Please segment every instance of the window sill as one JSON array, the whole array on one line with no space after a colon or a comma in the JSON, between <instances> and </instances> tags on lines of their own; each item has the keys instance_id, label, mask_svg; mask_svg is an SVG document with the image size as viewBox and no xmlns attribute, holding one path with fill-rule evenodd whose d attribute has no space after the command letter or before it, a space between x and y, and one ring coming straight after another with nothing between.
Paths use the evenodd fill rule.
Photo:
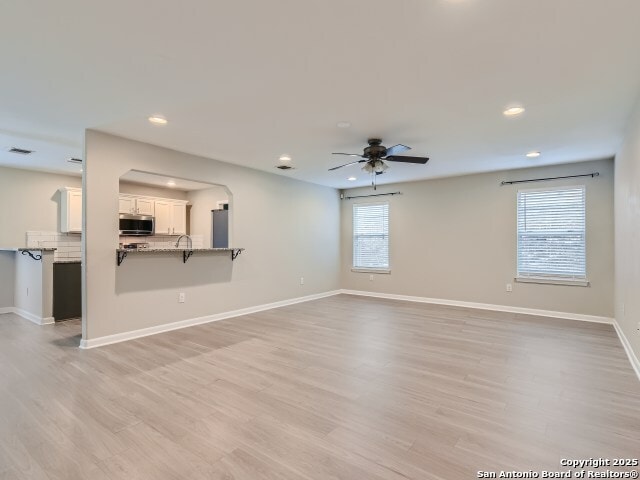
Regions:
<instances>
[{"instance_id":1,"label":"window sill","mask_svg":"<svg viewBox=\"0 0 640 480\"><path fill-rule=\"evenodd\" d=\"M386 274L390 274L391 270L390 269L378 268L370 268L352 267L351 270L352 272L361 273L367 273Z\"/></svg>"},{"instance_id":2,"label":"window sill","mask_svg":"<svg viewBox=\"0 0 640 480\"><path fill-rule=\"evenodd\" d=\"M591 283L586 279L574 279L558 277L515 277L514 281L521 283L551 284L556 285L574 286L589 287Z\"/></svg>"}]
</instances>

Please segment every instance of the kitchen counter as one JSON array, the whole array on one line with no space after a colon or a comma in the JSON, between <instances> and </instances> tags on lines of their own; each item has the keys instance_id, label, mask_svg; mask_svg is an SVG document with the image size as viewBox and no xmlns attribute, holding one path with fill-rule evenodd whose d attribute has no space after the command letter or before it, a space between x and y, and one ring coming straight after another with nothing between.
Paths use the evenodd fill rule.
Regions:
<instances>
[{"instance_id":1,"label":"kitchen counter","mask_svg":"<svg viewBox=\"0 0 640 480\"><path fill-rule=\"evenodd\" d=\"M195 253L202 253L231 252L231 259L235 260L240 253L246 249L242 248L191 248L193 249L185 248L163 248L133 249L116 248L117 260L117 266L121 265L125 258L129 253L140 254L169 253L177 252L182 253L184 264Z\"/></svg>"},{"instance_id":2,"label":"kitchen counter","mask_svg":"<svg viewBox=\"0 0 640 480\"><path fill-rule=\"evenodd\" d=\"M68 259L66 260L54 260L53 264L70 263L75 263L80 264L81 262L81 260Z\"/></svg>"},{"instance_id":3,"label":"kitchen counter","mask_svg":"<svg viewBox=\"0 0 640 480\"><path fill-rule=\"evenodd\" d=\"M180 252L184 251L201 252L230 251L235 250L245 250L238 248L158 248L134 249L130 249L120 248L116 250L119 252L152 253L159 252Z\"/></svg>"},{"instance_id":4,"label":"kitchen counter","mask_svg":"<svg viewBox=\"0 0 640 480\"><path fill-rule=\"evenodd\" d=\"M41 252L47 251L47 252L56 250L56 248L51 248L35 247L31 248L25 247L1 247L0 251L15 251L13 252L22 251L43 251Z\"/></svg>"}]
</instances>

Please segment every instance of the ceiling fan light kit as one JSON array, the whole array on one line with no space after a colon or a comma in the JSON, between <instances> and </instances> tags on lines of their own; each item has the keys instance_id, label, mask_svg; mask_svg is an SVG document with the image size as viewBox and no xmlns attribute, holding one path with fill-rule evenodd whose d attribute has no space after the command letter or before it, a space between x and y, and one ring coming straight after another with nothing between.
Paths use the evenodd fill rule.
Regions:
<instances>
[{"instance_id":1,"label":"ceiling fan light kit","mask_svg":"<svg viewBox=\"0 0 640 480\"><path fill-rule=\"evenodd\" d=\"M364 163L362 169L372 175L372 185L376 190L376 184L375 177L385 172L389 167L383 160L394 162L420 164L426 164L429 158L425 157L405 156L398 156L397 154L410 150L410 147L402 144L398 144L388 148L382 145L382 139L371 138L367 141L369 146L364 148L363 155L338 152L333 155L343 155L360 158L360 160L356 160L336 167L330 168L329 171L335 170L340 168L358 163Z\"/></svg>"}]
</instances>

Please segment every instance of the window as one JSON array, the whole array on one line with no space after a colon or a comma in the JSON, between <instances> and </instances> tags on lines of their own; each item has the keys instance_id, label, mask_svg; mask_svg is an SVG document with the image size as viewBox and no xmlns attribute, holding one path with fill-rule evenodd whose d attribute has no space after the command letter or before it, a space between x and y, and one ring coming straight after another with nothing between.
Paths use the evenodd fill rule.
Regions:
<instances>
[{"instance_id":1,"label":"window","mask_svg":"<svg viewBox=\"0 0 640 480\"><path fill-rule=\"evenodd\" d=\"M554 279L564 283L586 285L585 211L585 186L519 191L517 201L517 275L519 280L536 279Z\"/></svg>"},{"instance_id":2,"label":"window","mask_svg":"<svg viewBox=\"0 0 640 480\"><path fill-rule=\"evenodd\" d=\"M353 269L389 270L389 203L369 203L367 204L353 204Z\"/></svg>"}]
</instances>

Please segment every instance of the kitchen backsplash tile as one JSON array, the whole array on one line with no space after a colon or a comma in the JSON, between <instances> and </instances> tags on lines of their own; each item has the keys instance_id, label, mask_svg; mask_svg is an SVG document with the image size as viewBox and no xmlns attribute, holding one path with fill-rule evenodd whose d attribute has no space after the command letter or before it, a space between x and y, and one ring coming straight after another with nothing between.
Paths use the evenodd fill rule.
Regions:
<instances>
[{"instance_id":1,"label":"kitchen backsplash tile","mask_svg":"<svg viewBox=\"0 0 640 480\"><path fill-rule=\"evenodd\" d=\"M26 243L27 247L32 247L36 248L40 247L55 248L54 257L54 262L61 259L68 260L81 260L81 235L77 234L67 234L55 232L39 231L26 231Z\"/></svg>"},{"instance_id":2,"label":"kitchen backsplash tile","mask_svg":"<svg viewBox=\"0 0 640 480\"><path fill-rule=\"evenodd\" d=\"M131 243L137 243L144 242L149 244L149 248L178 249L184 249L187 245L187 238L181 238L179 247L176 247L176 243L179 237L175 236L151 236L147 237L131 236L121 236L119 241L124 244ZM191 235L192 243L192 248L203 248L204 240L203 235Z\"/></svg>"}]
</instances>

